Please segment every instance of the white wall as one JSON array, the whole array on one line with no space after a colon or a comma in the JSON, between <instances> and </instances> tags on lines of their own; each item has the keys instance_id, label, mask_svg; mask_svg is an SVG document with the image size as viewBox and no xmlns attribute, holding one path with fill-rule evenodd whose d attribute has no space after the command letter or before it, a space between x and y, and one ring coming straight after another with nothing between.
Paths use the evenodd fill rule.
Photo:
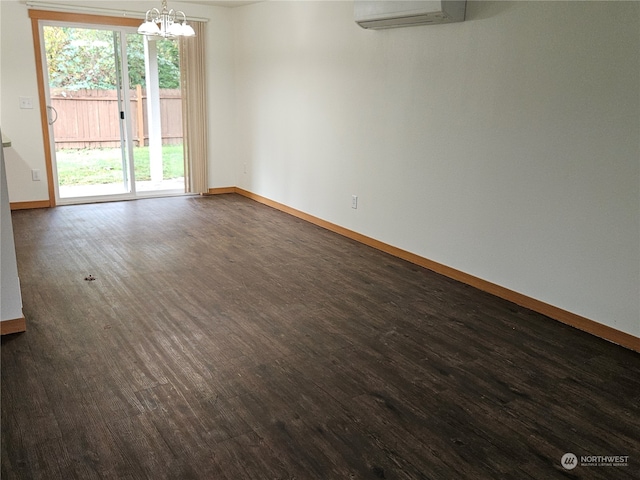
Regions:
<instances>
[{"instance_id":1,"label":"white wall","mask_svg":"<svg viewBox=\"0 0 640 480\"><path fill-rule=\"evenodd\" d=\"M22 306L22 300L19 280L11 215L6 184L5 157L3 152L4 148L0 147L0 265L1 269L0 274L0 321L23 319Z\"/></svg>"},{"instance_id":2,"label":"white wall","mask_svg":"<svg viewBox=\"0 0 640 480\"><path fill-rule=\"evenodd\" d=\"M33 182L31 178L31 169L40 169L43 175L46 170L43 140L40 119L35 61L30 22L26 5L13 0L0 0L0 42L2 46L0 70L0 101L2 105L0 121L4 131L12 140L13 149L6 151L6 162L10 202L22 202L44 200L48 199L47 181ZM181 3L170 6L184 10L189 16L207 18L207 49L211 60L208 66L209 98L210 109L209 122L210 140L209 155L211 159L210 186L226 186L234 184L233 157L234 98L231 20L231 9L220 7ZM83 1L75 3L82 7L107 8L117 13L121 11L143 12L152 7L158 7L160 2L155 1L149 2ZM34 109L26 110L19 108L19 96L33 97ZM75 4L71 1L50 1L54 4Z\"/></svg>"},{"instance_id":3,"label":"white wall","mask_svg":"<svg viewBox=\"0 0 640 480\"><path fill-rule=\"evenodd\" d=\"M0 33L2 50L0 56L0 69L1 81L0 101L2 105L0 120L4 133L12 139L12 148L5 151L9 198L11 202L48 200L48 190L46 181L32 182L31 177L31 169L40 169L44 178L46 171L42 133L40 123L40 116L33 44L31 40L31 24L26 12L26 6L15 1L0 1ZM34 109L19 109L19 96L32 97Z\"/></svg>"},{"instance_id":4,"label":"white wall","mask_svg":"<svg viewBox=\"0 0 640 480\"><path fill-rule=\"evenodd\" d=\"M353 23L352 2L267 2L234 9L237 113L238 186L326 220L636 336L640 336L640 104L640 5L636 2L469 2L465 23L366 32ZM351 194L359 195L358 210L351 209Z\"/></svg>"},{"instance_id":5,"label":"white wall","mask_svg":"<svg viewBox=\"0 0 640 480\"><path fill-rule=\"evenodd\" d=\"M15 245L8 194L5 164L4 148L0 146L0 321L23 319L22 306L22 300L16 260ZM0 104L0 119L1 117L1 102Z\"/></svg>"}]
</instances>

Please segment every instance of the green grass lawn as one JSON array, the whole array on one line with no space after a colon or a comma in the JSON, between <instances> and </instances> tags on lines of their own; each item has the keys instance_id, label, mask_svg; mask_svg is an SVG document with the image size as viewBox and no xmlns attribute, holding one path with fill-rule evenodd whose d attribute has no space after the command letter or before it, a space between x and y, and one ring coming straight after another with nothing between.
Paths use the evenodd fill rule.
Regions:
<instances>
[{"instance_id":1,"label":"green grass lawn","mask_svg":"<svg viewBox=\"0 0 640 480\"><path fill-rule=\"evenodd\" d=\"M121 152L119 148L102 148L100 149L72 149L60 150L56 152L56 157L59 185L64 186L106 184L122 182L122 165ZM184 177L183 145L164 145L162 154L163 162L163 176L164 180ZM150 175L149 147L134 147L134 166L136 181L142 181L151 180Z\"/></svg>"}]
</instances>

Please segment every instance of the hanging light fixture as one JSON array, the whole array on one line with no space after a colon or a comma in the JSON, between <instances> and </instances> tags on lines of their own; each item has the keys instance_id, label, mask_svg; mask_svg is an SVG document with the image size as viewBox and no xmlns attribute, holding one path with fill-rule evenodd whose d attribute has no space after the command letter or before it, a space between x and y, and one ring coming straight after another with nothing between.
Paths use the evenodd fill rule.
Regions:
<instances>
[{"instance_id":1,"label":"hanging light fixture","mask_svg":"<svg viewBox=\"0 0 640 480\"><path fill-rule=\"evenodd\" d=\"M151 9L146 12L145 21L138 29L138 33L146 36L153 37L173 38L181 36L188 37L195 36L195 32L193 28L187 24L186 15L181 11L177 11L173 9L168 9L167 4L167 0L162 0L162 9L161 11L156 8ZM179 17L182 17L181 24Z\"/></svg>"}]
</instances>

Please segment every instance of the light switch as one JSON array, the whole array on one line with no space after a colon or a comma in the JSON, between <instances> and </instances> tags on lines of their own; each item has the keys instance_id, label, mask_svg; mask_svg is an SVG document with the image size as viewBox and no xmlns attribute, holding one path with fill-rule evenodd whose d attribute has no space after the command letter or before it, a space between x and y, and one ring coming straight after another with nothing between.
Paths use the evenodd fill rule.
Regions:
<instances>
[{"instance_id":1,"label":"light switch","mask_svg":"<svg viewBox=\"0 0 640 480\"><path fill-rule=\"evenodd\" d=\"M20 108L23 109L33 109L33 106L32 97L19 97L20 103Z\"/></svg>"}]
</instances>

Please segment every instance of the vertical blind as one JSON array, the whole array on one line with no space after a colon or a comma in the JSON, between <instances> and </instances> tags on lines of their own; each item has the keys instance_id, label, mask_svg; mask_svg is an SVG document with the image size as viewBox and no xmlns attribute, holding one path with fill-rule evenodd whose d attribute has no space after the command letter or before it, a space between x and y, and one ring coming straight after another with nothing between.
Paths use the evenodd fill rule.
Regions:
<instances>
[{"instance_id":1,"label":"vertical blind","mask_svg":"<svg viewBox=\"0 0 640 480\"><path fill-rule=\"evenodd\" d=\"M203 194L208 192L208 134L205 53L205 30L203 22L190 22L196 33L196 37L180 37L180 61L183 119L184 150L185 162L185 179L187 192Z\"/></svg>"}]
</instances>

